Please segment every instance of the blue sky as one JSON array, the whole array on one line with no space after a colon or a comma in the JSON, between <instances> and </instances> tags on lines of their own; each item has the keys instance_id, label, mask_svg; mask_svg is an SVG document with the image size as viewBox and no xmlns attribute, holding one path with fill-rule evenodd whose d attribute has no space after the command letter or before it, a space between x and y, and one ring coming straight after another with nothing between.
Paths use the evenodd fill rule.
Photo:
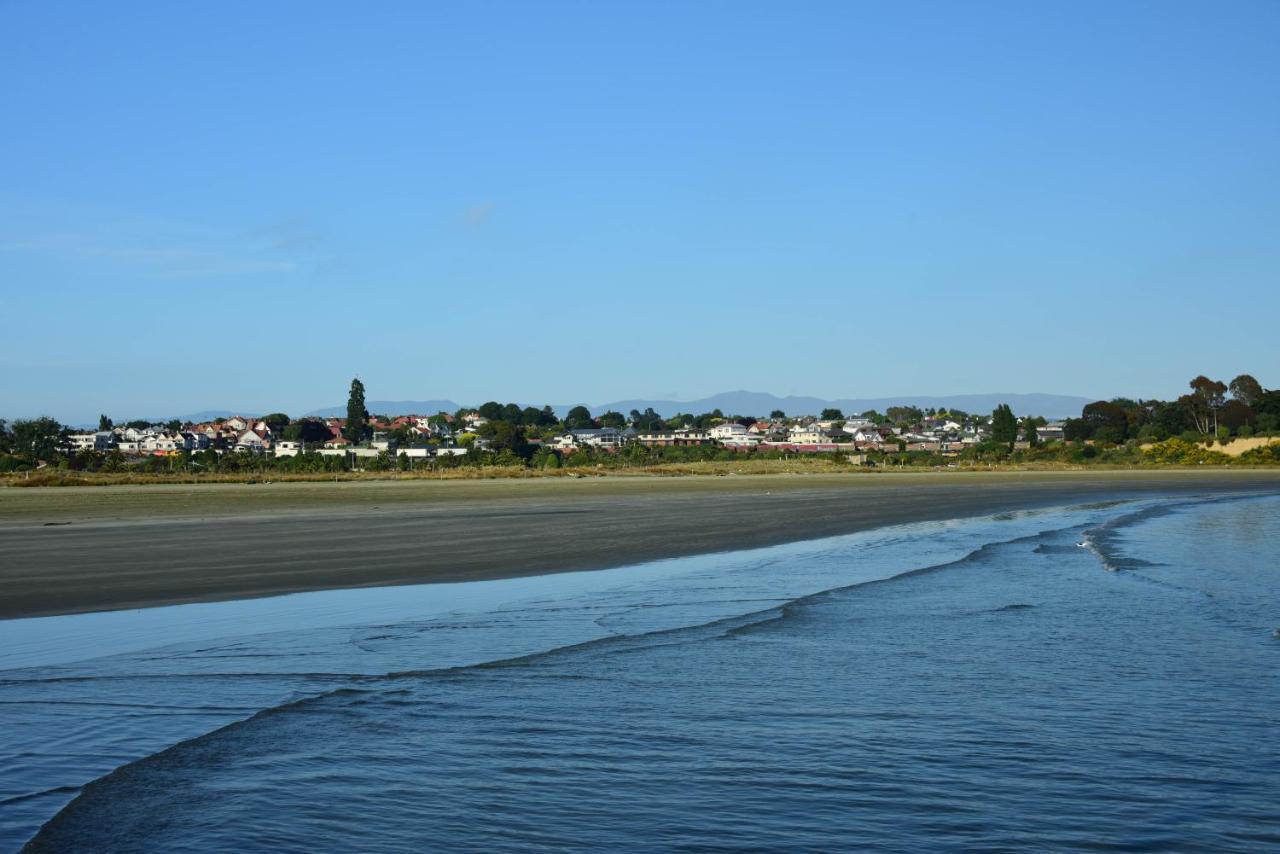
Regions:
<instances>
[{"instance_id":1,"label":"blue sky","mask_svg":"<svg viewBox=\"0 0 1280 854\"><path fill-rule=\"evenodd\" d=\"M339 402L357 372L373 398L593 402L646 395L691 398L736 388L833 397L1002 391L1176 396L1191 376L1253 372L1266 386L1280 385L1280 108L1280 3L1224 3L409 3L135 4L0 2L0 298L0 416L159 415L222 407L296 412Z\"/></svg>"}]
</instances>

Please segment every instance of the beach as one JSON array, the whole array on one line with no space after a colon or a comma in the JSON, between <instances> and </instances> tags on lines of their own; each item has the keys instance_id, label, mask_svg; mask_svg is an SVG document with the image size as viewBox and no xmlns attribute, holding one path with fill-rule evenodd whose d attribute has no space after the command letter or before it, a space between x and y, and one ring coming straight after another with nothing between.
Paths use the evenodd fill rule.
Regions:
<instances>
[{"instance_id":1,"label":"beach","mask_svg":"<svg viewBox=\"0 0 1280 854\"><path fill-rule=\"evenodd\" d=\"M505 481L430 481L117 487L0 490L0 619L257 597L325 589L488 579L619 566L663 558L754 547L831 536L909 522L948 519L1127 496L1228 490L1273 491L1280 488L1280 471L1155 471L1137 472L970 473L581 479Z\"/></svg>"},{"instance_id":2,"label":"beach","mask_svg":"<svg viewBox=\"0 0 1280 854\"><path fill-rule=\"evenodd\" d=\"M590 572L564 572L471 582L346 589L0 623L0 767L0 850L255 850L279 840L285 847L408 851L425 838L441 849L556 850L712 848L929 849L944 831L957 848L1082 850L1105 838L1143 849L1252 850L1277 844L1275 763L1264 749L1277 730L1275 648L1280 492L1181 480L1134 500L1062 502L1071 489L1050 488L1050 506L961 519L917 522L763 548L696 555ZM795 492L785 507L815 509L839 484ZM716 502L759 496L684 483ZM935 484L905 480L893 488L920 497ZM599 499L611 508L638 498L610 494ZM937 497L964 484L947 479ZM713 516L683 507L705 525Z\"/></svg>"}]
</instances>

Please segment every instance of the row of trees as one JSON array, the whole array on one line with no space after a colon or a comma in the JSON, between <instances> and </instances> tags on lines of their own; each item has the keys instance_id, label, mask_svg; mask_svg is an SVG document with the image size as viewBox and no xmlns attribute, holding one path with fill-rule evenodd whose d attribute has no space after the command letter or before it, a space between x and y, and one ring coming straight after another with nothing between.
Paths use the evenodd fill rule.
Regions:
<instances>
[{"instance_id":1,"label":"row of trees","mask_svg":"<svg viewBox=\"0 0 1280 854\"><path fill-rule=\"evenodd\" d=\"M1227 384L1201 375L1189 381L1190 392L1174 401L1117 399L1092 402L1085 406L1079 418L1069 419L1064 425L1064 438L1073 441L1091 440L1102 443L1119 444L1128 440L1159 441L1175 437L1193 442L1205 439L1226 439L1274 432L1280 428L1280 390L1266 390L1252 375L1242 374Z\"/></svg>"}]
</instances>

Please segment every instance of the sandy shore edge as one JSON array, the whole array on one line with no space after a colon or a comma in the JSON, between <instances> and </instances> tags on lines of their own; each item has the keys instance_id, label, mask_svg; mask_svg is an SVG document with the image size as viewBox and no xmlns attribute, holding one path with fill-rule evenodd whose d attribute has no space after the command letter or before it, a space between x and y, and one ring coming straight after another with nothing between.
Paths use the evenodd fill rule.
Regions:
<instances>
[{"instance_id":1,"label":"sandy shore edge","mask_svg":"<svg viewBox=\"0 0 1280 854\"><path fill-rule=\"evenodd\" d=\"M42 490L4 490L0 495L0 619L257 597L313 590L494 578L611 567L682 555L750 548L848 533L908 522L956 518L1119 497L1220 492L1280 492L1280 471L1156 472L825 475L502 481L433 481L73 488Z\"/></svg>"}]
</instances>

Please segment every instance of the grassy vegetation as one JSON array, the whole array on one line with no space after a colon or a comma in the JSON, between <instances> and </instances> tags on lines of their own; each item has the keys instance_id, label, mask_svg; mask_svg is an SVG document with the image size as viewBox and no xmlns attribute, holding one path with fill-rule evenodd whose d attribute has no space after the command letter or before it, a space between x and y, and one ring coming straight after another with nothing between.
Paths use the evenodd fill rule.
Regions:
<instances>
[{"instance_id":1,"label":"grassy vegetation","mask_svg":"<svg viewBox=\"0 0 1280 854\"><path fill-rule=\"evenodd\" d=\"M608 461L557 468L533 468L522 465L471 466L411 471L386 470L380 471L294 472L270 468L224 472L79 472L60 469L8 473L0 476L0 485L10 487L36 487L189 484L321 483L326 482L548 479L607 477L615 478L789 474L840 474L870 476L886 472L1038 472L1097 470L1174 469L1192 466L1262 467L1280 465L1280 443L1254 449L1233 457L1200 445L1175 439L1142 447L1100 449L1094 456L1073 457L1040 455L1016 455L1012 458L983 460L945 458L932 454L904 455L898 460L888 460L876 467L863 466L834 455L815 455L769 458L740 455L730 459L628 465L612 464Z\"/></svg>"}]
</instances>

